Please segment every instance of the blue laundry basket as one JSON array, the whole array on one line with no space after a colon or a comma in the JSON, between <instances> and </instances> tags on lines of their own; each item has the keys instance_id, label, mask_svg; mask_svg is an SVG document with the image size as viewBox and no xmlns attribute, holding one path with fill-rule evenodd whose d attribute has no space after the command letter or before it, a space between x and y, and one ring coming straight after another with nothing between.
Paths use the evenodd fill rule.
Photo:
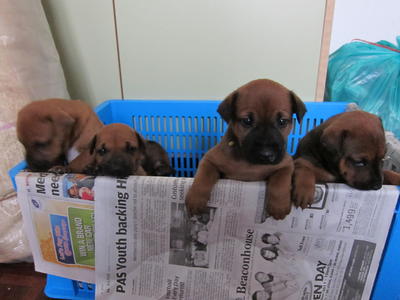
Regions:
<instances>
[{"instance_id":1,"label":"blue laundry basket","mask_svg":"<svg viewBox=\"0 0 400 300\"><path fill-rule=\"evenodd\" d=\"M102 121L106 124L118 122L126 124L132 127L148 139L159 142L167 151L172 164L175 169L177 177L193 177L199 161L206 151L219 142L227 126L216 111L220 101L204 100L200 101L168 100L110 100L103 103L96 108L96 112ZM395 299L400 296L400 286L395 282L400 276L400 259L396 260L396 248L400 243L400 223L396 214L392 227L372 296L372 299ZM294 155L299 139L309 131L330 117L346 110L346 103L331 102L323 103L307 102L306 106L308 111L304 117L301 126L294 120L292 132L288 138L287 152ZM49 275L48 276L45 292L48 297L64 299L94 299L95 289L94 285ZM10 176L14 176L25 165L21 164L11 172Z\"/></svg>"}]
</instances>

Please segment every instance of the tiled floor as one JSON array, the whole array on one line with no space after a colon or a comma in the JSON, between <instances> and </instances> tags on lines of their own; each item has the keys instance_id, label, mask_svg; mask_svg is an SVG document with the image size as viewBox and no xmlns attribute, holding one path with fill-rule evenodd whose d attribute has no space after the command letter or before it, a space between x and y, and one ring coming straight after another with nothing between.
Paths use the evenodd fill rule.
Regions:
<instances>
[{"instance_id":1,"label":"tiled floor","mask_svg":"<svg viewBox=\"0 0 400 300\"><path fill-rule=\"evenodd\" d=\"M0 264L0 300L36 300L51 299L44 295L44 288L46 281L46 275L41 273L35 272L34 269L33 264L27 263L21 263L17 264Z\"/></svg>"}]
</instances>

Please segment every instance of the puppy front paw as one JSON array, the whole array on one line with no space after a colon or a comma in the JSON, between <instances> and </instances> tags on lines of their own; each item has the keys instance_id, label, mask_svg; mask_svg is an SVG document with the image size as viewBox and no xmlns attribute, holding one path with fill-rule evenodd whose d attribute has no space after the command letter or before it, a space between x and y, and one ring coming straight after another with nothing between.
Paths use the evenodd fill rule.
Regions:
<instances>
[{"instance_id":1,"label":"puppy front paw","mask_svg":"<svg viewBox=\"0 0 400 300\"><path fill-rule=\"evenodd\" d=\"M63 166L59 165L60 166L54 166L48 170L48 172L60 175L62 174L69 173L70 171L70 170L67 166Z\"/></svg>"},{"instance_id":2,"label":"puppy front paw","mask_svg":"<svg viewBox=\"0 0 400 300\"><path fill-rule=\"evenodd\" d=\"M291 203L289 199L275 199L271 197L270 199L267 199L267 203L266 210L267 214L277 220L281 220L283 219L290 213L291 209Z\"/></svg>"},{"instance_id":3,"label":"puppy front paw","mask_svg":"<svg viewBox=\"0 0 400 300\"><path fill-rule=\"evenodd\" d=\"M313 185L307 185L305 184L301 185L295 184L293 190L293 196L292 196L294 203L295 206L304 209L308 207L312 204L314 200L315 186Z\"/></svg>"},{"instance_id":4,"label":"puppy front paw","mask_svg":"<svg viewBox=\"0 0 400 300\"><path fill-rule=\"evenodd\" d=\"M201 196L192 189L190 189L187 195L185 200L187 211L189 215L194 215L199 214L205 211L207 207L208 199L207 197L203 197Z\"/></svg>"}]
</instances>

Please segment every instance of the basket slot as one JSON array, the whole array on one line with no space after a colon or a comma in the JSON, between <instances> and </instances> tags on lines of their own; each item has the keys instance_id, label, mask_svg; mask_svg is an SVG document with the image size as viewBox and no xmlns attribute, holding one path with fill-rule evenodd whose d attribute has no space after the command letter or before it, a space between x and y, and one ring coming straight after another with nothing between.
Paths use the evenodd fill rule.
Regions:
<instances>
[{"instance_id":1,"label":"basket slot","mask_svg":"<svg viewBox=\"0 0 400 300\"><path fill-rule=\"evenodd\" d=\"M294 153L295 149L295 140L297 140L293 137L291 137L291 141L288 146L290 145L289 153L290 151L290 153Z\"/></svg>"},{"instance_id":2,"label":"basket slot","mask_svg":"<svg viewBox=\"0 0 400 300\"><path fill-rule=\"evenodd\" d=\"M296 134L297 125L298 123L296 118L293 118L293 120L292 125L293 125L292 129L291 134Z\"/></svg>"},{"instance_id":3,"label":"basket slot","mask_svg":"<svg viewBox=\"0 0 400 300\"><path fill-rule=\"evenodd\" d=\"M310 129L310 120L309 117L306 121L305 132L306 134L309 130L310 132L311 127Z\"/></svg>"}]
</instances>

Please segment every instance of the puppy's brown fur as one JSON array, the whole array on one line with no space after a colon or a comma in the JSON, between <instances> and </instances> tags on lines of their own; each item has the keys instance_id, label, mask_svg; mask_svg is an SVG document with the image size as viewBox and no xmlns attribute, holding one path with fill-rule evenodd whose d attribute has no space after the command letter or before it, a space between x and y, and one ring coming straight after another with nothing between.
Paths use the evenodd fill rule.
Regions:
<instances>
[{"instance_id":1,"label":"puppy's brown fur","mask_svg":"<svg viewBox=\"0 0 400 300\"><path fill-rule=\"evenodd\" d=\"M167 153L159 143L152 141L146 140L145 145L145 158L142 165L147 174L153 176L169 176L175 174L175 170L170 166L170 161Z\"/></svg>"},{"instance_id":2,"label":"puppy's brown fur","mask_svg":"<svg viewBox=\"0 0 400 300\"><path fill-rule=\"evenodd\" d=\"M114 123L103 127L92 139L90 148L81 154L66 167L63 171L75 173L86 173L96 175L122 177L126 177L130 175L147 175L141 165L145 155L145 147L143 138L137 132L127 125L118 123Z\"/></svg>"},{"instance_id":3,"label":"puppy's brown fur","mask_svg":"<svg viewBox=\"0 0 400 300\"><path fill-rule=\"evenodd\" d=\"M384 130L380 119L375 115L362 111L354 111L340 114L333 117L311 131L300 141L295 157L295 165L293 195L295 205L304 208L313 202L315 183L336 182L341 182L358 189L367 190L381 189L382 183L400 185L400 175L391 171L382 170L383 160L386 151Z\"/></svg>"},{"instance_id":4,"label":"puppy's brown fur","mask_svg":"<svg viewBox=\"0 0 400 300\"><path fill-rule=\"evenodd\" d=\"M31 103L22 108L18 114L17 127L18 138L25 148L26 152L26 159L29 168L33 171L46 171L50 168L56 165L63 165L68 156L68 152L72 147L79 153L88 150L91 138L103 125L96 115L88 105L81 101L77 100L51 99L47 99Z\"/></svg>"},{"instance_id":5,"label":"puppy's brown fur","mask_svg":"<svg viewBox=\"0 0 400 300\"><path fill-rule=\"evenodd\" d=\"M228 96L219 106L218 111L224 120L229 123L228 129L221 142L206 153L199 165L193 184L186 197L186 204L189 212L195 214L200 212L206 208L213 187L219 178L224 178L249 181L267 180L267 213L277 219L283 219L291 210L290 194L292 173L294 168L292 159L286 152L286 139L292 128L292 114L296 113L298 121L300 122L306 110L304 104L295 94L276 82L265 79L261 79L250 82L239 88Z\"/></svg>"}]
</instances>

